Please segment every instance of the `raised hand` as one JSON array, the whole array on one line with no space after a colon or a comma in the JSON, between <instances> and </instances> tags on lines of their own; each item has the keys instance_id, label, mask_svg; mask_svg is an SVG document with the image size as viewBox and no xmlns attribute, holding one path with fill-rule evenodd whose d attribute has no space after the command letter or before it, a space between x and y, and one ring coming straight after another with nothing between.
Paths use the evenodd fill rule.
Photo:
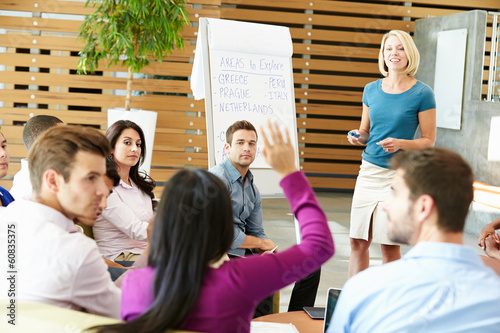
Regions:
<instances>
[{"instance_id":1,"label":"raised hand","mask_svg":"<svg viewBox=\"0 0 500 333\"><path fill-rule=\"evenodd\" d=\"M266 126L260 126L260 135L263 140L264 145L262 153L266 161L280 176L282 178L289 174L298 170L295 164L295 149L291 142L289 132L285 128L285 137L284 137L276 122L272 122L268 119ZM263 130L267 127L267 131Z\"/></svg>"}]
</instances>

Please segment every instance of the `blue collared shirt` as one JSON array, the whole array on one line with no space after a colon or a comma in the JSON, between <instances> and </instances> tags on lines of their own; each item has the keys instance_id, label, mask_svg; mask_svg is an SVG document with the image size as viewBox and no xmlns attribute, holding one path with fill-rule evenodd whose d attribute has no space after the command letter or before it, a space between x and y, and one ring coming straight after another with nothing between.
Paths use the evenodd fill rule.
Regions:
<instances>
[{"instance_id":1,"label":"blue collared shirt","mask_svg":"<svg viewBox=\"0 0 500 333\"><path fill-rule=\"evenodd\" d=\"M345 285L334 313L328 332L412 332L500 332L500 278L489 268L485 266L473 249L457 244L433 242L421 242L414 247L400 260L380 266L368 269L351 278Z\"/></svg>"},{"instance_id":2,"label":"blue collared shirt","mask_svg":"<svg viewBox=\"0 0 500 333\"><path fill-rule=\"evenodd\" d=\"M246 250L237 248L245 241L246 235L254 236L263 239L268 239L264 232L262 216L262 202L260 193L254 183L252 174L249 169L245 177L245 181L243 184L243 178L240 173L233 165L229 159L225 159L223 162L213 167L209 171L219 177L227 187L231 198L234 220L234 235L233 242L231 246L230 254L243 256Z\"/></svg>"},{"instance_id":3,"label":"blue collared shirt","mask_svg":"<svg viewBox=\"0 0 500 333\"><path fill-rule=\"evenodd\" d=\"M5 207L9 205L10 203L14 201L14 199L12 195L4 188L0 186L0 198L1 202ZM1 204L0 206L2 206Z\"/></svg>"}]
</instances>

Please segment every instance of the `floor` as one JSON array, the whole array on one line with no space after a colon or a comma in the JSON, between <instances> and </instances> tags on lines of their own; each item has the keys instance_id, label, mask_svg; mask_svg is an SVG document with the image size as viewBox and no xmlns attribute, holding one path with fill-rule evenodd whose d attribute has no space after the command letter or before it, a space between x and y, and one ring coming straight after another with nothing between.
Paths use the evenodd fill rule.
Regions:
<instances>
[{"instance_id":1,"label":"floor","mask_svg":"<svg viewBox=\"0 0 500 333\"><path fill-rule=\"evenodd\" d=\"M329 226L333 236L336 250L334 257L327 262L322 268L321 279L316 299L316 306L324 306L326 299L326 292L329 287L342 288L347 279L347 273L350 251L348 232L349 232L349 222L352 194L346 193L318 193L318 199L328 218ZM267 236L274 241L281 251L295 244L295 229L292 215L289 208L288 203L285 199L263 199L263 208L264 226ZM280 312L286 312L293 284L281 290L280 295ZM370 247L370 266L381 265L381 259L380 246L374 245ZM478 254L483 254L483 252L477 245L477 237L469 234L464 234L464 243L476 249ZM402 256L409 250L410 246L401 246Z\"/></svg>"}]
</instances>

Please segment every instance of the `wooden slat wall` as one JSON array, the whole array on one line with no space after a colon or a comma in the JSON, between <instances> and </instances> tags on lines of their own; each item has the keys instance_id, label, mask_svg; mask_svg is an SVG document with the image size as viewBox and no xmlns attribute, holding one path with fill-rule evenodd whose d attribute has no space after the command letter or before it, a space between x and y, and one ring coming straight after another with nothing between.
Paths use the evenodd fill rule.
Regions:
<instances>
[{"instance_id":1,"label":"wooden slat wall","mask_svg":"<svg viewBox=\"0 0 500 333\"><path fill-rule=\"evenodd\" d=\"M391 29L398 29L413 32L415 19L450 14L473 9L499 10L498 0L471 0L398 2L394 1L256 0L188 0L188 9L192 24L184 30L185 48L160 62L155 62L143 70L143 78L135 79L133 90L144 93L134 98L131 107L157 111L158 117L151 175L160 184L156 192L159 196L163 185L180 167L207 167L204 101L195 101L190 97L189 79L199 17L224 18L290 26L294 46L293 60L299 146L301 165L315 188L349 190L353 188L360 160L361 147L351 147L345 138L347 130L358 127L361 113L361 98L364 85L380 76L377 64L378 49L382 34ZM27 154L21 140L22 126L31 116L39 114L53 114L67 123L89 125L105 130L106 124L106 110L111 107L123 107L124 97L114 96L112 91L125 89L125 79L114 77L115 72L125 72L123 67L109 66L104 60L101 65L102 75L74 75L81 43L77 37L82 15L89 13L91 9L83 8L83 2L50 0L0 0L0 9L4 14L0 20L0 66L5 66L0 83L5 84L0 91L0 119L3 123L1 130L8 139L12 158L8 176L0 184L10 189L12 176L20 169L19 160ZM21 11L27 17L16 17ZM64 18L52 14L67 14Z\"/></svg>"},{"instance_id":2,"label":"wooden slat wall","mask_svg":"<svg viewBox=\"0 0 500 333\"><path fill-rule=\"evenodd\" d=\"M0 46L6 49L0 55L0 65L6 66L0 82L5 84L0 91L0 101L4 103L0 111L0 119L3 123L1 130L7 137L12 158L8 177L0 182L5 188L10 188L12 176L20 169L20 158L25 157L27 152L22 143L22 124L35 114L53 114L67 123L89 125L105 130L107 122L106 112L109 107L124 107L124 97L113 95L113 91L125 89L126 79L114 77L114 73L127 71L120 66L107 67L108 63L103 61L100 67L102 73L98 75L75 75L75 69L79 58L77 54L82 45L77 36L82 17L93 9L83 7L84 2L48 0L40 1L21 0L17 1L0 0L0 10L8 13L0 18L0 29L5 29L0 36ZM190 99L189 79L199 17L219 18L220 14L220 0L190 0L187 5L192 25L184 29L185 46L183 51L177 50L162 62L155 62L143 70L143 78L134 80L133 89L144 94L133 99L132 107L156 111L158 116L151 175L159 184L156 194L161 195L162 185L181 167L207 167L204 107L204 102ZM26 17L15 17L20 12L24 12ZM52 14L67 14L66 18ZM7 16L11 10L13 16Z\"/></svg>"}]
</instances>

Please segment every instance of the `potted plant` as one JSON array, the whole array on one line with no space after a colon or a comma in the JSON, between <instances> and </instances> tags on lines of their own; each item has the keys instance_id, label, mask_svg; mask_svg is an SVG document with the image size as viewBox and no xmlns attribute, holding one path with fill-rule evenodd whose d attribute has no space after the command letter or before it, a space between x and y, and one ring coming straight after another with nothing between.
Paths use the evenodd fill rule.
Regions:
<instances>
[{"instance_id":1,"label":"potted plant","mask_svg":"<svg viewBox=\"0 0 500 333\"><path fill-rule=\"evenodd\" d=\"M184 0L87 0L85 7L91 6L95 9L93 13L86 15L80 29L80 38L84 41L84 46L80 53L81 58L77 66L79 73L94 72L98 67L98 61L102 59L110 59L108 66L123 61L123 65L127 67L127 81L125 109L130 110L133 74L140 72L143 67L149 64L150 58L160 60L169 55L176 48L182 49L184 40L181 34L185 25L189 24Z\"/></svg>"},{"instance_id":2,"label":"potted plant","mask_svg":"<svg viewBox=\"0 0 500 333\"><path fill-rule=\"evenodd\" d=\"M171 53L175 48L182 49L184 40L181 34L185 25L189 23L185 6L185 0L87 0L84 6L93 8L94 12L85 16L84 20L80 28L80 37L84 44L77 67L79 74L93 73L98 67L98 61L105 59L109 60L108 68L111 64L116 65L120 63L127 68L127 79L125 105L124 111L130 111L132 92L132 84L134 73L140 73L141 69L152 60L160 61ZM149 171L156 121L156 112L148 112L155 115L136 114L128 112L117 115L116 111L108 110L108 125L119 119L129 119L138 123L143 129L146 136L148 156L145 161L144 170Z\"/></svg>"}]
</instances>

